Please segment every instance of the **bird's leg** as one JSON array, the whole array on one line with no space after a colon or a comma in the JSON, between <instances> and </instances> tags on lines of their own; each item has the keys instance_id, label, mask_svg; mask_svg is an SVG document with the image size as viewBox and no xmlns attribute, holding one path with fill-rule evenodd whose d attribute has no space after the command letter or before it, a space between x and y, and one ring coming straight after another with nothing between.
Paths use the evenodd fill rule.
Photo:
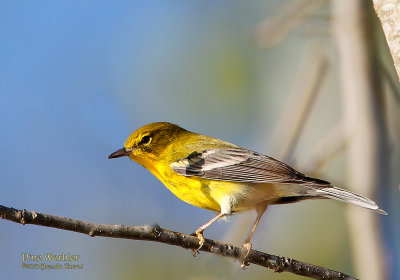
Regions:
<instances>
[{"instance_id":1,"label":"bird's leg","mask_svg":"<svg viewBox=\"0 0 400 280\"><path fill-rule=\"evenodd\" d=\"M240 261L241 265L242 268L246 267L245 260L248 255L250 251L252 246L251 239L260 221L262 216L265 212L267 208L268 205L267 204L264 204L257 206L256 210L257 212L257 216L249 235L243 243L242 246L243 253Z\"/></svg>"},{"instance_id":2,"label":"bird's leg","mask_svg":"<svg viewBox=\"0 0 400 280\"><path fill-rule=\"evenodd\" d=\"M206 223L199 227L195 232L196 235L199 239L199 247L196 249L198 250L202 247L205 241L205 239L203 235L204 230L217 220L225 215L227 215L221 212L220 212L213 218Z\"/></svg>"}]
</instances>

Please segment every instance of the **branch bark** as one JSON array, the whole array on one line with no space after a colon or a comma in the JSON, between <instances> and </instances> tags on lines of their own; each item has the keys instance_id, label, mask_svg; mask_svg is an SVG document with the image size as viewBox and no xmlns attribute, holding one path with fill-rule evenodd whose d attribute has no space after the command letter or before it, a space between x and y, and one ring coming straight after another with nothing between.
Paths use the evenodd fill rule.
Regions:
<instances>
[{"instance_id":1,"label":"branch bark","mask_svg":"<svg viewBox=\"0 0 400 280\"><path fill-rule=\"evenodd\" d=\"M98 224L69 218L50 215L32 211L14 209L0 205L0 218L25 225L30 224L55 228L86 234L92 237L99 236L113 238L153 241L181 247L186 249L197 250L199 239L194 236L172 231L156 226L131 226ZM314 265L288 258L268 254L251 249L246 259L246 263L251 263L271 269L277 272L288 272L316 279L356 279L345 274ZM206 239L206 241L200 250L201 251L232 258L240 261L242 254L241 248L214 240Z\"/></svg>"},{"instance_id":2,"label":"branch bark","mask_svg":"<svg viewBox=\"0 0 400 280\"><path fill-rule=\"evenodd\" d=\"M400 0L373 0L374 8L382 24L382 26L393 60L399 80L400 80L400 27Z\"/></svg>"}]
</instances>

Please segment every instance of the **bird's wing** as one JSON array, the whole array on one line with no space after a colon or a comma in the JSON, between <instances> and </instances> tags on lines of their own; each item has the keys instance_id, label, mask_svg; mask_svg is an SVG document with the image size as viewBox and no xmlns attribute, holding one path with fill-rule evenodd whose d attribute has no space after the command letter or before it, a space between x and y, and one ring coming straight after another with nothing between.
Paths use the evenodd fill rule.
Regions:
<instances>
[{"instance_id":1,"label":"bird's wing","mask_svg":"<svg viewBox=\"0 0 400 280\"><path fill-rule=\"evenodd\" d=\"M205 150L201 152L194 152L187 157L172 163L171 168L177 173L186 176L194 176L208 179L224 181L243 182L274 183L292 183L303 184L309 178L285 164L273 158L246 149L238 148L232 148L230 149L217 149ZM329 185L329 183L321 180L322 185Z\"/></svg>"},{"instance_id":2,"label":"bird's wing","mask_svg":"<svg viewBox=\"0 0 400 280\"><path fill-rule=\"evenodd\" d=\"M332 186L329 182L309 177L295 170L289 166L273 158L249 150L237 148L232 148L228 149L212 149L191 153L188 157L176 161L171 164L171 167L175 172L184 176L194 176L214 180L239 182L299 184L304 186L304 192L279 199L276 203L288 203L310 198L330 198L357 205L366 208L371 209L386 215L387 213L379 208L374 201L357 194L341 189Z\"/></svg>"}]
</instances>

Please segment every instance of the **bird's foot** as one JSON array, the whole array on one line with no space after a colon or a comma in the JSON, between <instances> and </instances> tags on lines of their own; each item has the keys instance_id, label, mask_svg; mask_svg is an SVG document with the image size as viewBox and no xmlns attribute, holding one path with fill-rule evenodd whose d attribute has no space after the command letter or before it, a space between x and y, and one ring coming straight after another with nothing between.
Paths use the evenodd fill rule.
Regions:
<instances>
[{"instance_id":1,"label":"bird's foot","mask_svg":"<svg viewBox=\"0 0 400 280\"><path fill-rule=\"evenodd\" d=\"M197 250L200 250L204 244L205 243L205 239L203 233L203 231L196 231L195 233L199 240L199 248L198 246Z\"/></svg>"},{"instance_id":2,"label":"bird's foot","mask_svg":"<svg viewBox=\"0 0 400 280\"><path fill-rule=\"evenodd\" d=\"M249 254L252 247L252 243L250 242L244 242L242 245L241 255L239 260L242 269L246 269L249 265L249 261L248 263L247 258Z\"/></svg>"},{"instance_id":3,"label":"bird's foot","mask_svg":"<svg viewBox=\"0 0 400 280\"><path fill-rule=\"evenodd\" d=\"M199 240L199 247L196 249L192 249L192 254L195 259L199 259L199 257L197 255L205 242L205 237L204 239L203 231L197 231L191 235L196 235Z\"/></svg>"}]
</instances>

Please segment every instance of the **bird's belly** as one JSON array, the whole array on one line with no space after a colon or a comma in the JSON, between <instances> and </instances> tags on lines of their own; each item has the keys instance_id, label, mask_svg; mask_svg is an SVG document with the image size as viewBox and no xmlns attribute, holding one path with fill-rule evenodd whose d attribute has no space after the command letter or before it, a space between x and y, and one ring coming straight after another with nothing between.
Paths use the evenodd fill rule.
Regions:
<instances>
[{"instance_id":1,"label":"bird's belly","mask_svg":"<svg viewBox=\"0 0 400 280\"><path fill-rule=\"evenodd\" d=\"M274 184L254 184L231 182L210 180L194 177L183 177L183 180L177 180L176 178L173 180L163 179L162 181L172 193L180 199L192 205L202 208L214 211L221 211L227 214L253 209L259 204L264 202L268 204L268 201L273 201L280 197L279 191Z\"/></svg>"}]
</instances>

